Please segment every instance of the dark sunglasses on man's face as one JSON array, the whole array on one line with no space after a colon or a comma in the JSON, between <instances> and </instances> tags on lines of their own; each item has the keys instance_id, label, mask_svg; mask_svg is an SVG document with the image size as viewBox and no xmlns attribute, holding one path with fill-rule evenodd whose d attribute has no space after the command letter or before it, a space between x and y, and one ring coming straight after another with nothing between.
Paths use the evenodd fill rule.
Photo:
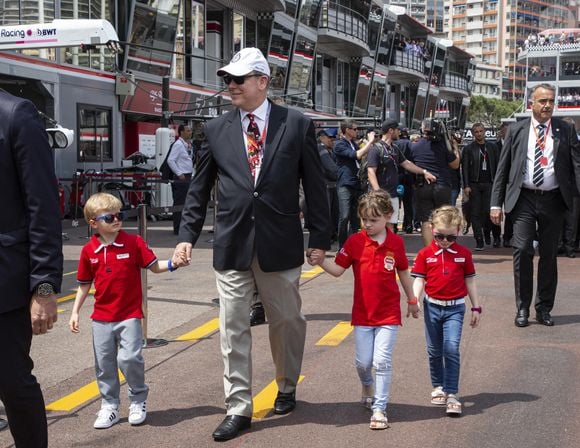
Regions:
<instances>
[{"instance_id":1,"label":"dark sunglasses on man's face","mask_svg":"<svg viewBox=\"0 0 580 448\"><path fill-rule=\"evenodd\" d=\"M254 74L255 75L235 76L229 75L225 75L223 76L223 80L226 86L230 84L233 81L235 84L240 85L244 84L245 80L252 77L260 76L262 75L258 75Z\"/></svg>"},{"instance_id":2,"label":"dark sunglasses on man's face","mask_svg":"<svg viewBox=\"0 0 580 448\"><path fill-rule=\"evenodd\" d=\"M123 212L120 212L116 214L110 214L98 216L94 218L96 222L97 221L101 220L108 224L109 224L113 223L116 218L119 221L123 221L125 216Z\"/></svg>"},{"instance_id":3,"label":"dark sunglasses on man's face","mask_svg":"<svg viewBox=\"0 0 580 448\"><path fill-rule=\"evenodd\" d=\"M457 239L457 235L451 234L448 235L439 233L436 233L433 235L435 240L442 242L442 241L446 240L451 243L456 241Z\"/></svg>"}]
</instances>

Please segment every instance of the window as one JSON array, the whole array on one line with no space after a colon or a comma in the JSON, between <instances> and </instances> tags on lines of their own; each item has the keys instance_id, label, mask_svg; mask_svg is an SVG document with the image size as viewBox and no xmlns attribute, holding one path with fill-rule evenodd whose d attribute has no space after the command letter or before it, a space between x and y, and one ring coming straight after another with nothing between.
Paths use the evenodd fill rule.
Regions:
<instances>
[{"instance_id":1,"label":"window","mask_svg":"<svg viewBox=\"0 0 580 448\"><path fill-rule=\"evenodd\" d=\"M111 140L112 132L111 120L113 111L109 108L84 104L77 104L77 118L78 127L77 131L78 139L78 147L77 162L84 162L99 161L108 162L113 161Z\"/></svg>"}]
</instances>

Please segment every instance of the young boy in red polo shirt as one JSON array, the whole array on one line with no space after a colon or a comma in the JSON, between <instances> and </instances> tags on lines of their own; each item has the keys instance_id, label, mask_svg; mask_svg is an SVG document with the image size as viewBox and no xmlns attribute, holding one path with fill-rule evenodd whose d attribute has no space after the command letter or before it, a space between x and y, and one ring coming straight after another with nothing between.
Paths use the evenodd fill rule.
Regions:
<instances>
[{"instance_id":1,"label":"young boy in red polo shirt","mask_svg":"<svg viewBox=\"0 0 580 448\"><path fill-rule=\"evenodd\" d=\"M336 277L342 275L348 267L353 266L354 282L354 296L351 323L354 327L356 352L355 363L362 385L361 403L373 411L370 423L370 429L384 429L388 427L386 412L389 397L392 374L392 353L398 330L401 323L400 294L396 279L397 272L407 298L407 316L418 317L417 299L413 297L412 285L403 239L386 228L393 212L390 196L385 191L373 191L364 195L359 202L358 210L364 229L348 238L334 260L326 259L320 250L314 250L308 260L311 265L319 264L326 272ZM373 378L372 371L374 365L376 382Z\"/></svg>"},{"instance_id":2,"label":"young boy in red polo shirt","mask_svg":"<svg viewBox=\"0 0 580 448\"><path fill-rule=\"evenodd\" d=\"M475 281L475 272L471 251L455 242L462 227L463 220L460 210L453 206L443 206L433 211L431 220L433 239L430 245L422 249L417 255L411 274L415 278L413 286L415 297L422 297L424 291L424 316L430 372L433 389L430 400L432 404L446 406L446 413L451 416L459 416L461 412L461 404L457 398L460 367L460 344L465 308L465 296L468 295L471 302L471 315L470 326L477 327L481 313Z\"/></svg>"},{"instance_id":3,"label":"young boy in red polo shirt","mask_svg":"<svg viewBox=\"0 0 580 448\"><path fill-rule=\"evenodd\" d=\"M77 276L79 284L69 324L72 333L79 333L79 311L89 293L91 283L95 284L95 299L94 310L91 316L97 381L102 400L101 408L93 427L99 429L109 428L119 421L120 383L118 375L119 367L128 382L130 404L128 421L132 426L145 422L148 388L144 380L144 360L142 354L142 293L140 271L143 267L157 273L176 270L170 260L159 262L155 255L140 236L128 234L122 230L123 213L119 211L122 205L119 199L107 193L97 193L88 199L84 208L84 215L88 224L97 232L83 248L81 252Z\"/></svg>"}]
</instances>

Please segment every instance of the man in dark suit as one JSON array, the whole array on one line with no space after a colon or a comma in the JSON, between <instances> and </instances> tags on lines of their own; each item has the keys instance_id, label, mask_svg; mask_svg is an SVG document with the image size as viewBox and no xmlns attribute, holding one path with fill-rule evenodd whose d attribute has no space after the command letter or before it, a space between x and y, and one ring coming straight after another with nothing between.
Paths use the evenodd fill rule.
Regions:
<instances>
[{"instance_id":1,"label":"man in dark suit","mask_svg":"<svg viewBox=\"0 0 580 448\"><path fill-rule=\"evenodd\" d=\"M471 203L471 220L477 251L484 250L484 237L489 238L486 228L489 220L489 213L491 190L498 163L499 153L497 146L493 143L485 141L485 126L481 123L474 123L471 128L475 140L463 149L461 162L463 187L464 193ZM494 241L493 246L500 247L501 227L491 224Z\"/></svg>"},{"instance_id":2,"label":"man in dark suit","mask_svg":"<svg viewBox=\"0 0 580 448\"><path fill-rule=\"evenodd\" d=\"M250 304L256 288L268 315L270 344L275 365L278 393L274 408L275 414L287 414L296 407L295 392L301 367L305 340L306 321L301 311L301 300L298 287L304 256L303 232L300 220L299 185L302 181L309 214L309 248L330 249L329 215L323 174L312 121L296 110L277 105L267 100L270 71L267 61L257 48L245 48L235 55L230 63L216 73L223 78L236 109L208 122L205 129L207 151L202 156L188 192L183 211L181 226L173 259L177 266L190 260L192 247L200 236L212 187L218 179L213 265L216 273L220 304L220 338L224 367L224 384L227 416L212 434L215 440L230 440L252 425Z\"/></svg>"},{"instance_id":3,"label":"man in dark suit","mask_svg":"<svg viewBox=\"0 0 580 448\"><path fill-rule=\"evenodd\" d=\"M576 185L580 185L580 145L574 128L562 120L552 117L555 101L555 88L549 84L539 84L531 90L532 108L532 117L510 125L503 147L492 191L490 217L495 224L500 224L502 217L502 205L512 218L514 227L513 248L513 264L517 313L514 324L519 327L527 327L533 291L533 241L538 237L540 259L538 267L537 290L535 302L536 320L543 325L552 326L554 322L550 313L553 307L557 285L557 249L564 213L571 208Z\"/></svg>"},{"instance_id":4,"label":"man in dark suit","mask_svg":"<svg viewBox=\"0 0 580 448\"><path fill-rule=\"evenodd\" d=\"M0 339L0 396L4 406L16 447L44 447L48 446L47 425L44 402L40 387L32 373L33 363L29 355L32 335L45 333L52 328L57 319L56 292L60 289L62 277L62 239L57 186L54 170L54 160L45 129L41 121L37 110L31 102L11 95L0 88L0 190L6 193L3 198L4 213L0 214Z\"/></svg>"}]
</instances>

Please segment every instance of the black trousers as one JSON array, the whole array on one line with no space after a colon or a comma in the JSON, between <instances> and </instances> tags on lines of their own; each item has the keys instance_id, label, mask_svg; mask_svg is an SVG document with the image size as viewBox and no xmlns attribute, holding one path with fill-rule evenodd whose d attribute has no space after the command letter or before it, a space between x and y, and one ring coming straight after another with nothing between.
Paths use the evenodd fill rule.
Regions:
<instances>
[{"instance_id":1,"label":"black trousers","mask_svg":"<svg viewBox=\"0 0 580 448\"><path fill-rule=\"evenodd\" d=\"M489 217L491 193L492 183L471 183L471 190L470 198L471 206L471 222L474 236L476 240L484 240L484 231L488 236L490 231L494 238L499 240L501 232L501 227L492 223Z\"/></svg>"},{"instance_id":2,"label":"black trousers","mask_svg":"<svg viewBox=\"0 0 580 448\"><path fill-rule=\"evenodd\" d=\"M536 312L549 312L553 309L558 280L557 263L558 243L566 207L561 195L558 190L542 193L522 188L519 198L514 210L510 213L513 221L514 235L512 241L513 251L513 263L516 306L518 310L528 311L532 303L533 287L533 259L534 255L533 240L537 239L539 243L539 257L535 303Z\"/></svg>"},{"instance_id":3,"label":"black trousers","mask_svg":"<svg viewBox=\"0 0 580 448\"><path fill-rule=\"evenodd\" d=\"M189 174L185 174L186 179L182 181L176 179L171 185L172 189L173 201L173 206L182 206L185 202L185 201L190 184L192 175L190 172ZM181 217L181 211L172 213L174 234L178 234L180 225Z\"/></svg>"},{"instance_id":4,"label":"black trousers","mask_svg":"<svg viewBox=\"0 0 580 448\"><path fill-rule=\"evenodd\" d=\"M9 423L9 426L17 448L44 448L48 446L47 425L45 405L41 390L36 378L32 375L33 363L29 355L32 337L32 332L29 307L26 307L0 314L0 365L0 398L4 405Z\"/></svg>"}]
</instances>

